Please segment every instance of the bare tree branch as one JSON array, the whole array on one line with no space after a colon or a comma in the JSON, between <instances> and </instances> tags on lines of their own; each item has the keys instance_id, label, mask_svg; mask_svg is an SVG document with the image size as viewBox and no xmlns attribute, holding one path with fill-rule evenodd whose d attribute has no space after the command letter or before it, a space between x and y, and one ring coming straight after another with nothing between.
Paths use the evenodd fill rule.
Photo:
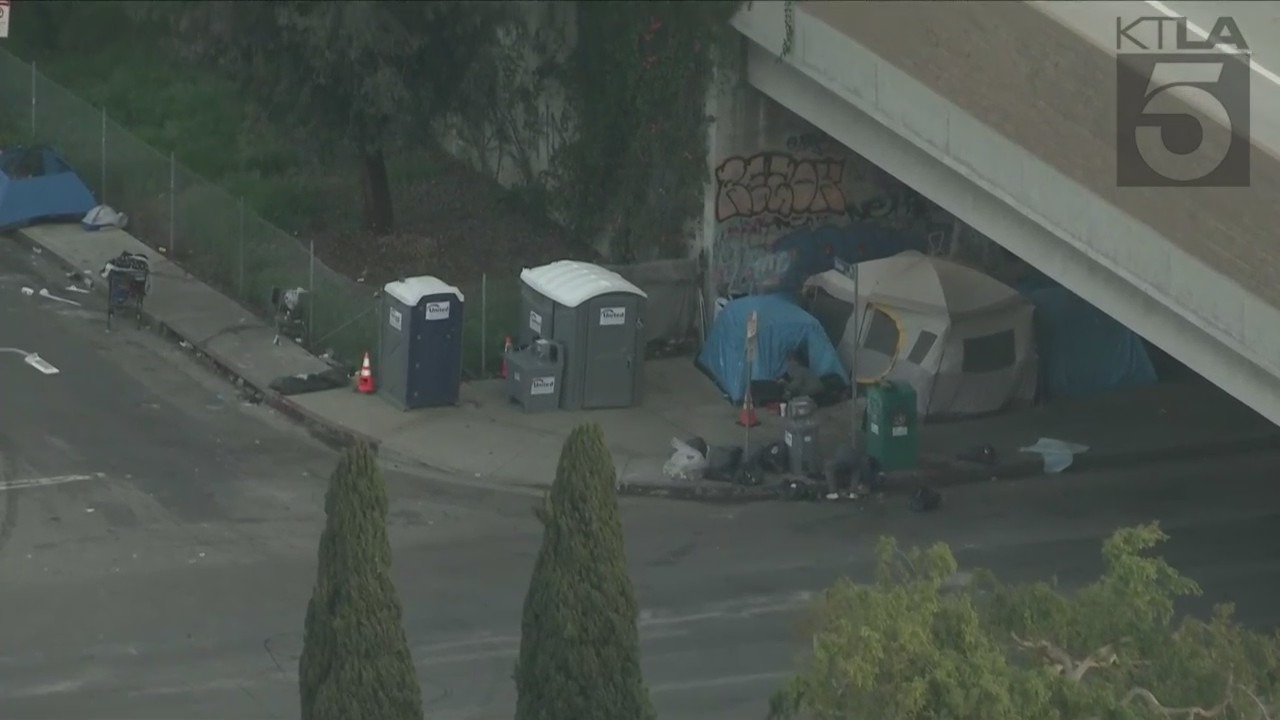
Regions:
<instances>
[{"instance_id":1,"label":"bare tree branch","mask_svg":"<svg viewBox=\"0 0 1280 720\"><path fill-rule=\"evenodd\" d=\"M1010 633L1015 642L1024 648L1041 652L1059 673L1076 683L1081 682L1088 671L1117 664L1119 659L1111 644L1103 646L1082 660L1076 661L1065 650L1045 640L1031 641L1022 639L1015 633Z\"/></svg>"},{"instance_id":2,"label":"bare tree branch","mask_svg":"<svg viewBox=\"0 0 1280 720\"><path fill-rule=\"evenodd\" d=\"M1257 705L1262 715L1262 720L1273 720L1268 707L1261 701L1256 694L1249 689L1241 685L1238 685L1239 689L1246 693Z\"/></svg>"},{"instance_id":3,"label":"bare tree branch","mask_svg":"<svg viewBox=\"0 0 1280 720\"><path fill-rule=\"evenodd\" d=\"M1170 708L1162 705L1152 692L1142 687L1136 687L1130 690L1122 701L1122 706L1136 699L1142 699L1154 710L1161 713L1171 720L1178 718L1185 720L1211 720L1220 716L1232 703L1232 691L1235 686L1231 674L1228 674L1225 695L1221 702L1211 708L1207 709L1197 706L1178 708Z\"/></svg>"}]
</instances>

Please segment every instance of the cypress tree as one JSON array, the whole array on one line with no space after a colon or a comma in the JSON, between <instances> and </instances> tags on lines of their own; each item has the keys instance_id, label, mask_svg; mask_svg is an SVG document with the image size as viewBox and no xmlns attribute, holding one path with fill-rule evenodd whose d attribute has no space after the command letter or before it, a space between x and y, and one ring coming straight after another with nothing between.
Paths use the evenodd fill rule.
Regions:
<instances>
[{"instance_id":1,"label":"cypress tree","mask_svg":"<svg viewBox=\"0 0 1280 720\"><path fill-rule=\"evenodd\" d=\"M636 598L627 571L617 499L615 469L599 425L590 423L575 427L564 444L551 492L538 514L544 526L543 540L524 604L520 652L515 675L518 695L515 720L652 720L654 714L641 673Z\"/></svg>"},{"instance_id":2,"label":"cypress tree","mask_svg":"<svg viewBox=\"0 0 1280 720\"><path fill-rule=\"evenodd\" d=\"M390 574L391 552L387 531L388 502L385 487L373 454L367 446L357 445L343 455L332 475L325 499L326 525L320 540L317 579L306 613L303 651L298 665L302 720L351 720L361 718L384 720L421 720L423 716L421 693L402 621L402 609Z\"/></svg>"}]
</instances>

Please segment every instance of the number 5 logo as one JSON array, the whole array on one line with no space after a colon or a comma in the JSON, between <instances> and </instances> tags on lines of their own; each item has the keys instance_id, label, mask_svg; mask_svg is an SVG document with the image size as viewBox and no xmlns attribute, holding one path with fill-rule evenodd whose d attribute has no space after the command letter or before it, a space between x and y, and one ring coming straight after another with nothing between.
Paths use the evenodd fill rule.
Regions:
<instances>
[{"instance_id":1,"label":"number 5 logo","mask_svg":"<svg viewBox=\"0 0 1280 720\"><path fill-rule=\"evenodd\" d=\"M1247 186L1249 181L1249 70L1247 57L1216 55L1151 55L1143 54L1120 56L1126 62L1118 66L1117 87L1117 179L1120 186L1168 186L1172 185Z\"/></svg>"},{"instance_id":2,"label":"number 5 logo","mask_svg":"<svg viewBox=\"0 0 1280 720\"><path fill-rule=\"evenodd\" d=\"M1188 182L1204 177L1220 166L1227 156L1231 146L1231 121L1228 111L1219 98L1205 86L1218 86L1226 62L1190 62L1170 63L1161 62L1154 65L1146 93L1140 120L1134 131L1138 151L1149 168L1169 180ZM1187 104L1199 111L1199 115L1187 113ZM1179 98L1173 92L1174 88L1182 88ZM1225 122L1225 127L1212 120L1219 118Z\"/></svg>"}]
</instances>

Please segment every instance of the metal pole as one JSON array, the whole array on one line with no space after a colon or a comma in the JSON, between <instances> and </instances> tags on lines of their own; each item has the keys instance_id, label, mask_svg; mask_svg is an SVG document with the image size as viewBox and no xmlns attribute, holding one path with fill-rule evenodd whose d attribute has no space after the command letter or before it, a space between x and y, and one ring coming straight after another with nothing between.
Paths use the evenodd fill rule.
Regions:
<instances>
[{"instance_id":1,"label":"metal pole","mask_svg":"<svg viewBox=\"0 0 1280 720\"><path fill-rule=\"evenodd\" d=\"M169 227L169 251L171 258L176 259L175 237L176 235L176 159L175 154L171 152L170 159L169 212L170 210Z\"/></svg>"},{"instance_id":2,"label":"metal pole","mask_svg":"<svg viewBox=\"0 0 1280 720\"><path fill-rule=\"evenodd\" d=\"M31 139L35 140L37 132L37 67L34 61L31 64L31 94L30 121Z\"/></svg>"},{"instance_id":3,"label":"metal pole","mask_svg":"<svg viewBox=\"0 0 1280 720\"><path fill-rule=\"evenodd\" d=\"M855 341L853 347L851 359L851 439L853 447L856 451L861 448L862 413L859 412L858 383L858 358L862 339L860 335L862 315L858 308L859 288L859 265L855 263L852 267L853 292L854 298L853 330Z\"/></svg>"},{"instance_id":4,"label":"metal pole","mask_svg":"<svg viewBox=\"0 0 1280 720\"><path fill-rule=\"evenodd\" d=\"M487 376L487 345L488 341L487 328L487 273L482 273L481 300L481 313L480 376L483 378Z\"/></svg>"},{"instance_id":5,"label":"metal pole","mask_svg":"<svg viewBox=\"0 0 1280 720\"><path fill-rule=\"evenodd\" d=\"M101 113L101 152L100 156L101 162L100 185L100 201L103 205L107 203L106 183L107 171L107 116L105 106L103 106Z\"/></svg>"},{"instance_id":6,"label":"metal pole","mask_svg":"<svg viewBox=\"0 0 1280 720\"><path fill-rule=\"evenodd\" d=\"M238 247L238 285L241 296L243 297L245 292L245 282L244 278L245 264L244 260L245 238L245 205L244 198L240 197L238 202L239 220Z\"/></svg>"},{"instance_id":7,"label":"metal pole","mask_svg":"<svg viewBox=\"0 0 1280 720\"><path fill-rule=\"evenodd\" d=\"M314 336L314 322L315 310L318 304L315 295L315 257L314 238L309 242L309 283L308 288L310 297L309 312L307 313L308 327L308 344Z\"/></svg>"}]
</instances>

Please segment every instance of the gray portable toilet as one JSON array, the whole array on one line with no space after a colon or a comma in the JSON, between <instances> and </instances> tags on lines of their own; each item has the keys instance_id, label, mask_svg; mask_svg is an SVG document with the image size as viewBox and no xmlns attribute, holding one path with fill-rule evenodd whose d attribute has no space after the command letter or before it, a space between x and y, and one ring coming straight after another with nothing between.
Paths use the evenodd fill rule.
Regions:
<instances>
[{"instance_id":1,"label":"gray portable toilet","mask_svg":"<svg viewBox=\"0 0 1280 720\"><path fill-rule=\"evenodd\" d=\"M521 271L523 326L521 339L539 337L559 342L564 349L561 409L597 409L630 407L640 402L644 354L644 318L647 296L642 290L618 274L594 264L567 260Z\"/></svg>"},{"instance_id":2,"label":"gray portable toilet","mask_svg":"<svg viewBox=\"0 0 1280 720\"><path fill-rule=\"evenodd\" d=\"M459 289L431 276L419 276L389 283L384 286L377 380L378 392L404 410L428 407L456 405L459 399L461 378L464 296Z\"/></svg>"}]
</instances>

